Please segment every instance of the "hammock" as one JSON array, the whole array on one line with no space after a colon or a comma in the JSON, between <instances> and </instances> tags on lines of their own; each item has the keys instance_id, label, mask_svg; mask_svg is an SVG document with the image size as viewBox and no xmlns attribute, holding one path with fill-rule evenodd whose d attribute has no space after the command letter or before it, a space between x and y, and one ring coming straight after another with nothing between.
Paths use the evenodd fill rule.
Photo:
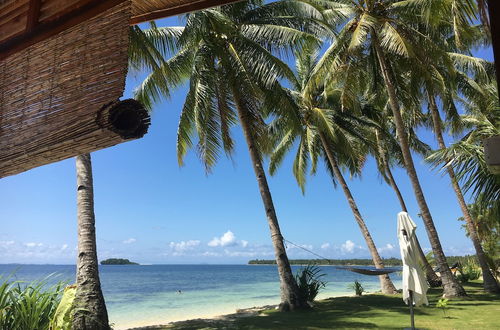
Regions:
<instances>
[{"instance_id":1,"label":"hammock","mask_svg":"<svg viewBox=\"0 0 500 330\"><path fill-rule=\"evenodd\" d=\"M365 275L383 275L392 273L400 271L399 269L392 269L388 268L380 269L368 269L364 268L348 267L343 267L339 266L338 269L342 269L346 270Z\"/></svg>"},{"instance_id":2,"label":"hammock","mask_svg":"<svg viewBox=\"0 0 500 330\"><path fill-rule=\"evenodd\" d=\"M375 269L359 268L347 266L333 266L336 268L350 271L365 275L383 275L401 271L400 269L391 268ZM331 260L324 257L314 252L292 242L284 238L283 237L283 241L284 241L291 244L324 260L328 261L329 265L331 261Z\"/></svg>"}]
</instances>

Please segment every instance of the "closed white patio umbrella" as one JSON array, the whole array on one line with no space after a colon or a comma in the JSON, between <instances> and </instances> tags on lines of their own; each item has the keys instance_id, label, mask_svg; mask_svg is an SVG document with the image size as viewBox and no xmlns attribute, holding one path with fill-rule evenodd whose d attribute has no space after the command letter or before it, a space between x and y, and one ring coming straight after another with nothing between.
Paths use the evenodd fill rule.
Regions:
<instances>
[{"instance_id":1,"label":"closed white patio umbrella","mask_svg":"<svg viewBox=\"0 0 500 330\"><path fill-rule=\"evenodd\" d=\"M416 225L406 212L400 212L397 217L398 219L398 230L397 234L399 242L403 267L402 283L403 297L403 301L410 306L411 320L412 329L414 329L414 324L413 305L418 306L423 304L428 305L428 302L426 294L428 287L425 275L419 263L419 256L417 248L416 231Z\"/></svg>"}]
</instances>

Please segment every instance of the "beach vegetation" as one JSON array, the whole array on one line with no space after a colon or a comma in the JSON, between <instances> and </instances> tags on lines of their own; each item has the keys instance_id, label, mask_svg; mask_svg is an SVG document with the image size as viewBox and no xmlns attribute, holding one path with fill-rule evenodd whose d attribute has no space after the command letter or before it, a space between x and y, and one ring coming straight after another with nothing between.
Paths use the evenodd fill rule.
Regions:
<instances>
[{"instance_id":1,"label":"beach vegetation","mask_svg":"<svg viewBox=\"0 0 500 330\"><path fill-rule=\"evenodd\" d=\"M0 329L17 330L47 330L52 329L51 323L62 296L65 283L59 282L53 285L47 284L50 276L44 279L31 282L12 281L10 277L6 277L0 276Z\"/></svg>"},{"instance_id":2,"label":"beach vegetation","mask_svg":"<svg viewBox=\"0 0 500 330\"><path fill-rule=\"evenodd\" d=\"M327 282L322 279L325 275L318 266L314 265L307 265L307 266L298 271L295 277L301 296L308 302L313 302L320 291L325 288Z\"/></svg>"},{"instance_id":3,"label":"beach vegetation","mask_svg":"<svg viewBox=\"0 0 500 330\"><path fill-rule=\"evenodd\" d=\"M347 287L353 290L354 290L356 296L361 296L364 291L365 291L364 288L361 283L357 280L355 280L355 281Z\"/></svg>"},{"instance_id":4,"label":"beach vegetation","mask_svg":"<svg viewBox=\"0 0 500 330\"><path fill-rule=\"evenodd\" d=\"M458 273L457 277L462 283L467 282L470 280L476 280L480 278L481 276L481 269L478 264L476 260L474 258L468 257L465 262L461 264L460 265L458 269L459 275Z\"/></svg>"}]
</instances>

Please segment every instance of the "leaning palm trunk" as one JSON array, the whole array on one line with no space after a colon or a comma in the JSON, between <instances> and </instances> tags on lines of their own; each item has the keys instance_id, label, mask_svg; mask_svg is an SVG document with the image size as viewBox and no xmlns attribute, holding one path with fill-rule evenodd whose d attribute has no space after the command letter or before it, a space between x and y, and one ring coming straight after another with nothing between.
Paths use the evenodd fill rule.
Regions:
<instances>
[{"instance_id":1,"label":"leaning palm trunk","mask_svg":"<svg viewBox=\"0 0 500 330\"><path fill-rule=\"evenodd\" d=\"M354 199L347 184L342 175L334 156L329 147L326 138L322 132L319 132L319 134L323 148L326 154L333 171L334 176L340 184L347 199L355 219L359 226L362 234L365 240L373 260L375 267L379 269L385 267L368 229L361 215ZM395 294L397 291L388 274L379 275L380 284L381 284L382 293L387 294Z\"/></svg>"},{"instance_id":2,"label":"leaning palm trunk","mask_svg":"<svg viewBox=\"0 0 500 330\"><path fill-rule=\"evenodd\" d=\"M95 223L92 170L90 154L85 154L76 157L77 182L78 231L78 252L76 281L77 287L72 325L72 330L106 330L110 329L106 307L100 285L96 247Z\"/></svg>"},{"instance_id":3,"label":"leaning palm trunk","mask_svg":"<svg viewBox=\"0 0 500 330\"><path fill-rule=\"evenodd\" d=\"M290 266L279 225L265 172L263 168L261 158L255 142L250 123L248 111L244 102L237 88L233 87L233 94L239 118L251 158L253 167L257 180L262 200L264 205L272 240L280 280L281 298L281 302L279 307L281 311L286 311L300 308L307 307L306 301L301 295Z\"/></svg>"},{"instance_id":4,"label":"leaning palm trunk","mask_svg":"<svg viewBox=\"0 0 500 330\"><path fill-rule=\"evenodd\" d=\"M443 285L440 279L434 271L428 261L422 249L418 239L416 238L416 244L420 258L422 266L426 274L426 278L428 282L431 287L437 287ZM392 172L382 152L382 158L383 165L385 169L385 173L390 184L398 198L403 212L408 212L406 204L399 188L392 174Z\"/></svg>"},{"instance_id":5,"label":"leaning palm trunk","mask_svg":"<svg viewBox=\"0 0 500 330\"><path fill-rule=\"evenodd\" d=\"M466 292L453 275L446 260L433 220L424 196L414 165L404 125L396 95L395 85L392 79L388 63L382 50L376 33L372 33L373 42L382 74L387 90L389 98L389 104L393 114L398 139L403 156L404 164L413 187L414 193L419 206L433 252L437 263L439 267L443 286L443 296L448 297L454 297L465 296Z\"/></svg>"},{"instance_id":6,"label":"leaning palm trunk","mask_svg":"<svg viewBox=\"0 0 500 330\"><path fill-rule=\"evenodd\" d=\"M462 192L459 185L454 171L451 166L446 166L446 169L451 181L453 189L455 193L467 226L470 238L472 240L480 266L482 270L483 278L483 283L485 291L492 293L500 293L500 288L489 267L486 256L480 242L477 231L467 206ZM434 130L438 143L440 149L444 149L446 148L442 134L441 121L439 113L434 96L428 93L429 103L429 109L430 107L432 117Z\"/></svg>"}]
</instances>

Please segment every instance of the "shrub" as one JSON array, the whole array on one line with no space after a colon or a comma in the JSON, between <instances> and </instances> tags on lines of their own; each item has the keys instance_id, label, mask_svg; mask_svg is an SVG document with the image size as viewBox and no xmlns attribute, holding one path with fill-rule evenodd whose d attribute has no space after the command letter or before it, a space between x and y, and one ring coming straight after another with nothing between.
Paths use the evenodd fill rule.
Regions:
<instances>
[{"instance_id":1,"label":"shrub","mask_svg":"<svg viewBox=\"0 0 500 330\"><path fill-rule=\"evenodd\" d=\"M4 277L0 276L0 329L19 330L49 330L51 320L59 303L63 289L64 283L60 282L52 286L48 286L47 279L36 281L29 283L18 281L9 281L9 277Z\"/></svg>"},{"instance_id":2,"label":"shrub","mask_svg":"<svg viewBox=\"0 0 500 330\"><path fill-rule=\"evenodd\" d=\"M295 278L300 292L301 296L305 298L307 302L313 302L320 290L326 286L326 282L321 279L326 274L321 273L321 269L317 266L309 265L304 268L298 271Z\"/></svg>"},{"instance_id":3,"label":"shrub","mask_svg":"<svg viewBox=\"0 0 500 330\"><path fill-rule=\"evenodd\" d=\"M476 280L480 278L481 274L481 270L475 259L469 257L464 264L461 269L460 272L470 280Z\"/></svg>"},{"instance_id":4,"label":"shrub","mask_svg":"<svg viewBox=\"0 0 500 330\"><path fill-rule=\"evenodd\" d=\"M354 290L356 295L357 296L361 296L364 291L365 291L361 283L357 280L355 280L354 283L350 284L349 287L349 288Z\"/></svg>"}]
</instances>

